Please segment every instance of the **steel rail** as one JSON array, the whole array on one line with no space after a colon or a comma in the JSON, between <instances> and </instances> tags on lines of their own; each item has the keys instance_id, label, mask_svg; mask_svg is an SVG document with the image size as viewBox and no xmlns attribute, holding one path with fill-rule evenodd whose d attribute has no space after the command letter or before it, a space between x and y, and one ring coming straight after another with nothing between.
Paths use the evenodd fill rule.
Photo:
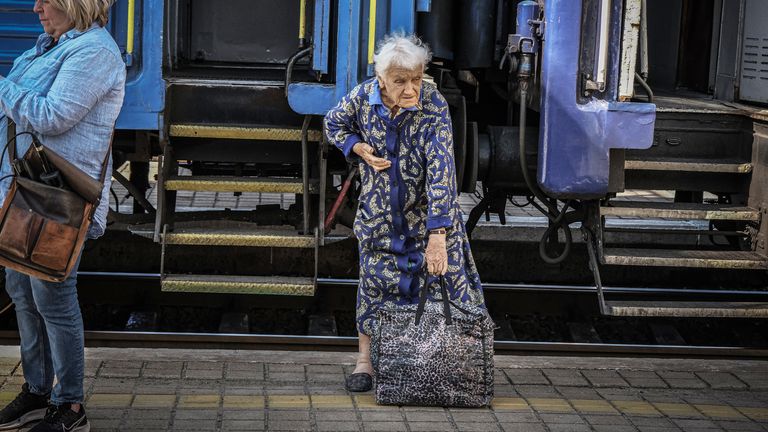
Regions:
<instances>
[{"instance_id":1,"label":"steel rail","mask_svg":"<svg viewBox=\"0 0 768 432\"><path fill-rule=\"evenodd\" d=\"M732 296L745 296L768 297L768 291L748 290L687 289L681 288L624 287L603 287L605 292L613 294L646 295L679 295L728 296L733 300ZM509 283L483 283L483 289L490 291L539 291L569 293L596 293L596 287L585 285L541 284ZM160 280L160 273L101 272L79 271L78 276L89 278L120 278L138 280ZM327 278L318 278L317 283L324 286L358 286L358 279Z\"/></svg>"},{"instance_id":2,"label":"steel rail","mask_svg":"<svg viewBox=\"0 0 768 432\"><path fill-rule=\"evenodd\" d=\"M351 351L357 348L357 337L277 335L259 334L227 334L205 333L96 331L85 331L86 345L90 347L173 348L217 348L240 349ZM621 356L644 356L722 358L768 358L768 349L738 347L625 344L549 342L510 341L495 341L495 350L497 354L554 355L568 355L589 356L598 355ZM18 333L14 331L0 331L0 343L18 343Z\"/></svg>"}]
</instances>

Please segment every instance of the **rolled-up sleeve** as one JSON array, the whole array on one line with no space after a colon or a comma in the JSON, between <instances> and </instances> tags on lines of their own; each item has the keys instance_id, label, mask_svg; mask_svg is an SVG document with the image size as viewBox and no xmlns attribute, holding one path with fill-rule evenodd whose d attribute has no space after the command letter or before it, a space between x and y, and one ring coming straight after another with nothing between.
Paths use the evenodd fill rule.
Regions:
<instances>
[{"instance_id":1,"label":"rolled-up sleeve","mask_svg":"<svg viewBox=\"0 0 768 432\"><path fill-rule=\"evenodd\" d=\"M352 151L354 145L363 141L360 135L360 131L357 121L357 107L355 99L356 95L360 92L361 87L359 86L346 96L332 109L327 113L324 120L325 132L329 142L341 150L347 159L352 159L356 156Z\"/></svg>"},{"instance_id":2,"label":"rolled-up sleeve","mask_svg":"<svg viewBox=\"0 0 768 432\"><path fill-rule=\"evenodd\" d=\"M430 128L426 138L426 163L427 167L426 174L428 209L426 226L427 230L452 227L451 211L454 203L457 199L457 194L451 118L448 107L442 97L436 96L437 101L440 108L439 114Z\"/></svg>"},{"instance_id":3,"label":"rolled-up sleeve","mask_svg":"<svg viewBox=\"0 0 768 432\"><path fill-rule=\"evenodd\" d=\"M102 48L82 49L68 57L62 64L56 77L48 93L43 95L34 89L22 87L7 79L0 79L0 104L4 112L20 124L27 125L39 134L48 135L59 135L69 130L84 118L88 113L115 85L116 71L124 70L124 65L113 54Z\"/></svg>"}]
</instances>

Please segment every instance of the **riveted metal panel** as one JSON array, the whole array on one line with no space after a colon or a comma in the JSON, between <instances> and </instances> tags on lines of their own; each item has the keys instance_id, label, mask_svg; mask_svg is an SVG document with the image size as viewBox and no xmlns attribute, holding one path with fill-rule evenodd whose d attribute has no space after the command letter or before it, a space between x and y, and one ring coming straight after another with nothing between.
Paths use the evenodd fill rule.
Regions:
<instances>
[{"instance_id":1,"label":"riveted metal panel","mask_svg":"<svg viewBox=\"0 0 768 432\"><path fill-rule=\"evenodd\" d=\"M764 0L747 0L746 7L741 62L741 79L740 96L741 100L763 103L768 103L768 25L768 3Z\"/></svg>"}]
</instances>

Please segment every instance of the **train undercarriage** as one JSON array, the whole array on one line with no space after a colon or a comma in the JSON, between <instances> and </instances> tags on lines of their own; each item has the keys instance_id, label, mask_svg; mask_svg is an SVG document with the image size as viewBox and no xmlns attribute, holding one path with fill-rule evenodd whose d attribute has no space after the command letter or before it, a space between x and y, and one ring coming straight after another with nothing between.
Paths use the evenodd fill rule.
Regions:
<instances>
[{"instance_id":1,"label":"train undercarriage","mask_svg":"<svg viewBox=\"0 0 768 432\"><path fill-rule=\"evenodd\" d=\"M427 72L452 106L458 181L462 195L478 196L465 220L480 248L481 277L494 282L585 283L596 286L597 306L602 314L628 316L768 317L768 302L734 300L722 295L710 301L652 295L616 296L601 290L603 284L661 288L766 291L768 283L768 140L768 100L749 94L744 61L749 61L748 38L726 1L695 2L579 0L580 74L572 99L584 98L635 107L656 105L650 148L605 144L605 187L597 192L554 190L544 177L559 164L541 164L560 148L540 146L545 129L566 140L579 135L578 124L541 121L554 102L542 90L546 51L553 46L555 24L547 11L565 6L554 0L534 2L540 14L523 23L528 33L515 28L518 1L435 1L410 4L412 25L431 45L436 57ZM222 8L217 2L181 0L166 4L164 60L165 106L159 131L119 131L115 154L131 174L114 177L132 197L132 209L112 213L112 231L85 255L83 269L159 272L162 291L318 297L318 277L356 277L356 249L350 230L357 202L355 170L322 138L321 113L342 87L340 65L347 61L349 81L362 80L372 72L365 56L369 38L402 26L395 0L371 11L371 2L340 1L290 2L272 9L265 2L235 1L232 8ZM606 55L617 67L608 72L608 81L633 74L623 96L607 97L609 90L587 71L600 59L602 34L617 49ZM191 194L237 198L238 206L186 205ZM531 53L509 42L522 34L544 36ZM761 3L745 1L739 7L765 13ZM523 86L520 70L527 60L533 71ZM514 216L518 206L531 210L535 217ZM734 76L741 76L740 96L734 94ZM618 57L635 57L626 71ZM265 196L282 201L259 204ZM489 227L489 219L507 228ZM306 25L303 39L295 33Z\"/></svg>"}]
</instances>

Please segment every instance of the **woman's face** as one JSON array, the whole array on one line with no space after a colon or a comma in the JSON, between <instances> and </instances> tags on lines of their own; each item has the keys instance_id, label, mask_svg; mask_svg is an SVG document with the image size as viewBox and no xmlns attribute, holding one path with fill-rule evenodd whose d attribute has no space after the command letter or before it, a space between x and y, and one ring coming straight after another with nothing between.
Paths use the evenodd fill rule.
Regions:
<instances>
[{"instance_id":1,"label":"woman's face","mask_svg":"<svg viewBox=\"0 0 768 432\"><path fill-rule=\"evenodd\" d=\"M44 29L45 33L51 35L54 39L58 41L59 37L74 27L74 23L70 20L64 11L56 8L46 0L36 0L34 6L33 11L38 14L40 22Z\"/></svg>"},{"instance_id":2,"label":"woman's face","mask_svg":"<svg viewBox=\"0 0 768 432\"><path fill-rule=\"evenodd\" d=\"M420 94L423 75L423 68L412 70L396 67L392 67L385 72L383 76L378 77L379 84L382 92L382 97L386 105L397 106L403 108L410 108L418 105L420 98Z\"/></svg>"}]
</instances>

